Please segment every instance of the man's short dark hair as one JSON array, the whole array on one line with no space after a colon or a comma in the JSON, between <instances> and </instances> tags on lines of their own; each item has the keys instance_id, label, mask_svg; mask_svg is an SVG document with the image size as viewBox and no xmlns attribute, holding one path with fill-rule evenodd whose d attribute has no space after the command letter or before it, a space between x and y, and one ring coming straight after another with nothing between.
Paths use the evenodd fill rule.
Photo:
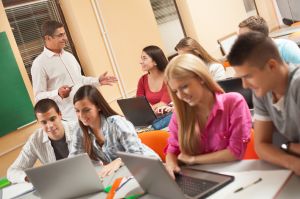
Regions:
<instances>
[{"instance_id":1,"label":"man's short dark hair","mask_svg":"<svg viewBox=\"0 0 300 199\"><path fill-rule=\"evenodd\" d=\"M46 98L47 99L42 99L36 103L35 107L34 108L35 116L38 113L45 113L51 109L52 108L54 108L57 113L60 113L59 107L58 106L55 101L54 101L50 99Z\"/></svg>"},{"instance_id":2,"label":"man's short dark hair","mask_svg":"<svg viewBox=\"0 0 300 199\"><path fill-rule=\"evenodd\" d=\"M251 16L243 21L239 24L239 28L247 28L253 31L257 31L262 33L266 35L267 37L269 34L269 29L267 23L262 17L258 16Z\"/></svg>"},{"instance_id":3,"label":"man's short dark hair","mask_svg":"<svg viewBox=\"0 0 300 199\"><path fill-rule=\"evenodd\" d=\"M232 47L230 52L227 58L231 66L240 66L246 63L249 65L258 67L262 69L270 59L274 59L280 63L283 63L276 45L271 38L266 36L262 33L254 31L243 34L239 35L239 36Z\"/></svg>"},{"instance_id":4,"label":"man's short dark hair","mask_svg":"<svg viewBox=\"0 0 300 199\"><path fill-rule=\"evenodd\" d=\"M64 27L62 23L58 22L59 21L49 20L51 21L47 21L43 23L41 29L42 35L43 37L47 35L50 36L52 36L54 34L55 30L59 28Z\"/></svg>"}]
</instances>

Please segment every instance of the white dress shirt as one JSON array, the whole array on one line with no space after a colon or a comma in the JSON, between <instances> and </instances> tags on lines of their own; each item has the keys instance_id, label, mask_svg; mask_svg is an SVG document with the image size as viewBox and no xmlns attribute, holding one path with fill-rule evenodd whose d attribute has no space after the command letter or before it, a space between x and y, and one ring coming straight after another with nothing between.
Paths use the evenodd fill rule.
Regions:
<instances>
[{"instance_id":1,"label":"white dress shirt","mask_svg":"<svg viewBox=\"0 0 300 199\"><path fill-rule=\"evenodd\" d=\"M76 92L81 86L90 84L96 86L100 85L98 78L92 77L86 77L81 75L81 68L79 64L75 58L72 54L68 52L63 50L60 54L55 53L44 47L43 51L33 62L31 70L32 78L33 89L36 101L38 101L45 98L49 98L55 101L58 105L62 114L63 119L68 120L77 120L77 119L73 105L73 97ZM58 94L58 89L64 85L73 86L72 90L69 97L62 99Z\"/></svg>"},{"instance_id":2,"label":"white dress shirt","mask_svg":"<svg viewBox=\"0 0 300 199\"><path fill-rule=\"evenodd\" d=\"M26 175L24 171L25 169L33 167L33 166L38 159L42 164L44 164L56 161L56 158L53 147L51 146L51 142L48 137L48 135L44 132L42 128L38 128L36 132L31 135L26 143L23 147L22 150L17 158L14 162L9 168L7 172L7 179L13 183L25 182ZM63 122L64 131L65 131L66 142L68 146L69 151L71 150L72 142L72 138L74 133L78 127L78 122Z\"/></svg>"}]
</instances>

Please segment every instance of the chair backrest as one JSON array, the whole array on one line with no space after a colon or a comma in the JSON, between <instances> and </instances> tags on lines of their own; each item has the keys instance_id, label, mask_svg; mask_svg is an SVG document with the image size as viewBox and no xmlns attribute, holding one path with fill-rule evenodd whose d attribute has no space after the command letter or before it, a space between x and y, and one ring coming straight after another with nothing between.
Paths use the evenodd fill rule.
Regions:
<instances>
[{"instance_id":1,"label":"chair backrest","mask_svg":"<svg viewBox=\"0 0 300 199\"><path fill-rule=\"evenodd\" d=\"M243 88L242 82L241 78L229 78L231 79L227 79L218 81L218 84L223 88L225 92L237 92L241 94L245 99L247 103L249 108L252 109L253 109L252 95L252 91L249 89L247 89Z\"/></svg>"},{"instance_id":2,"label":"chair backrest","mask_svg":"<svg viewBox=\"0 0 300 199\"><path fill-rule=\"evenodd\" d=\"M138 136L141 140L141 142L149 147L157 153L164 162L165 162L165 157L164 150L167 145L167 140L169 136L169 133L166 131L161 130L158 130L154 131L150 131L139 133Z\"/></svg>"},{"instance_id":3,"label":"chair backrest","mask_svg":"<svg viewBox=\"0 0 300 199\"><path fill-rule=\"evenodd\" d=\"M220 49L223 56L227 55L228 54L229 54L231 48L237 38L238 37L236 32L235 32L218 39L217 41L220 46Z\"/></svg>"}]
</instances>

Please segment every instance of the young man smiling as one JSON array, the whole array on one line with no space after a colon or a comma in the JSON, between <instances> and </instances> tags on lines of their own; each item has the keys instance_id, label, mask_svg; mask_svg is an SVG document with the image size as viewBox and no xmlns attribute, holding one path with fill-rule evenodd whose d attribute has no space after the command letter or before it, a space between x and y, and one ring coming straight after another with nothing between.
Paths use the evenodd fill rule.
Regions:
<instances>
[{"instance_id":1,"label":"young man smiling","mask_svg":"<svg viewBox=\"0 0 300 199\"><path fill-rule=\"evenodd\" d=\"M28 178L23 170L33 167L33 166L38 159L42 164L44 164L68 157L72 139L71 141L72 134L75 130L76 126L76 122L66 122L62 121L62 116L60 111L57 105L53 100L49 99L41 99L35 106L34 110L37 120L41 124L41 128L37 129L35 133L32 134L24 146L22 150L17 158L14 162L9 168L7 172L7 177L11 182L16 183L21 182L28 181Z\"/></svg>"},{"instance_id":2,"label":"young man smiling","mask_svg":"<svg viewBox=\"0 0 300 199\"><path fill-rule=\"evenodd\" d=\"M272 39L259 32L249 32L240 35L231 50L228 56L229 63L235 68L237 76L242 78L244 88L251 88L254 92L253 101L254 99L255 120L254 124L255 134L255 149L260 158L269 162L292 170L298 175L300 175L300 124L299 120L300 116L300 72L299 67L292 64L288 65L281 58L275 43ZM282 145L284 150L274 146L272 142L272 137L275 132L279 132L289 141Z\"/></svg>"}]
</instances>

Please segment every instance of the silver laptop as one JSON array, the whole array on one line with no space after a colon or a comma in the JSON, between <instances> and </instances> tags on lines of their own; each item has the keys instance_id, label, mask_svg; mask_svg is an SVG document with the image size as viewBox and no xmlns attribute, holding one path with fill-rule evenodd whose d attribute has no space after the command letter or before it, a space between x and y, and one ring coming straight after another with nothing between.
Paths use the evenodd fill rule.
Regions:
<instances>
[{"instance_id":1,"label":"silver laptop","mask_svg":"<svg viewBox=\"0 0 300 199\"><path fill-rule=\"evenodd\" d=\"M37 191L39 196L43 198L58 198L56 199L65 198L72 198L81 196L102 191L104 188L96 171L92 164L90 159L87 154L81 154L76 156L60 160L53 163L47 164L40 167L27 169L25 171L31 182Z\"/></svg>"},{"instance_id":2,"label":"silver laptop","mask_svg":"<svg viewBox=\"0 0 300 199\"><path fill-rule=\"evenodd\" d=\"M204 198L210 195L220 189L234 180L234 176L225 175L217 173L200 170L197 170L189 168L181 168L181 172L176 175L176 181L173 180L165 168L161 161L155 158L147 157L140 155L133 154L121 152L118 152L119 157L121 157L124 163L146 193L158 197L168 199L166 198L179 199L189 198L193 199Z\"/></svg>"}]
</instances>

